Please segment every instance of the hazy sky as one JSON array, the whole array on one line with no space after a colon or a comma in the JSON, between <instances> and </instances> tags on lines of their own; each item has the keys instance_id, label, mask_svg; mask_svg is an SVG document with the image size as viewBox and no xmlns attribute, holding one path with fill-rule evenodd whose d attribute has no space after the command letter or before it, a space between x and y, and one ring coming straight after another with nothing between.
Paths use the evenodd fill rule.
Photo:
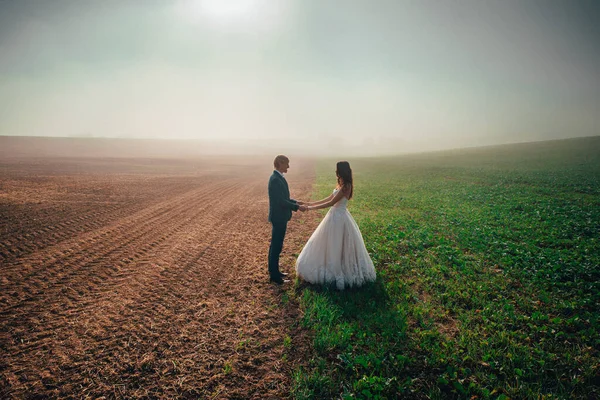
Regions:
<instances>
[{"instance_id":1,"label":"hazy sky","mask_svg":"<svg viewBox=\"0 0 600 400\"><path fill-rule=\"evenodd\" d=\"M332 0L72 0L0 0L0 135L135 137L139 138L192 138L321 150L333 147L350 151L409 151L595 135L600 134L600 4L595 0L472 0L468 1Z\"/></svg>"}]
</instances>

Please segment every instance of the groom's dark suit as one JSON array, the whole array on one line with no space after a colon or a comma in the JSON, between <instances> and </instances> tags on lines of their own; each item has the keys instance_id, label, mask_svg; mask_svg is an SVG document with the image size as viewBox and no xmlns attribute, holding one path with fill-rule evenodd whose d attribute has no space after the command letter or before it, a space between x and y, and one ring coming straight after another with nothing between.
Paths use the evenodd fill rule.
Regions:
<instances>
[{"instance_id":1,"label":"groom's dark suit","mask_svg":"<svg viewBox=\"0 0 600 400\"><path fill-rule=\"evenodd\" d=\"M269 204L269 221L272 225L272 236L269 250L268 267L269 275L272 280L280 279L279 259L282 249L288 221L291 219L292 211L296 211L300 208L296 200L290 198L289 188L286 180L276 169L270 177L268 186Z\"/></svg>"}]
</instances>

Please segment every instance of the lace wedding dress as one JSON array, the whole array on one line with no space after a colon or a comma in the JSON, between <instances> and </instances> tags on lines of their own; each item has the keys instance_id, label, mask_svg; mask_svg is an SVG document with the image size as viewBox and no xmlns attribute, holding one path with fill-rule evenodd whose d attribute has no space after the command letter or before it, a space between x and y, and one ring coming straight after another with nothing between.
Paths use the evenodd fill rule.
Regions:
<instances>
[{"instance_id":1,"label":"lace wedding dress","mask_svg":"<svg viewBox=\"0 0 600 400\"><path fill-rule=\"evenodd\" d=\"M326 284L335 283L337 289L342 290L347 287L357 287L376 280L376 274L373 263L366 249L359 227L347 209L348 198L344 197L333 205L305 245L296 262L296 273L299 278L312 284ZM335 189L334 195L339 190Z\"/></svg>"}]
</instances>

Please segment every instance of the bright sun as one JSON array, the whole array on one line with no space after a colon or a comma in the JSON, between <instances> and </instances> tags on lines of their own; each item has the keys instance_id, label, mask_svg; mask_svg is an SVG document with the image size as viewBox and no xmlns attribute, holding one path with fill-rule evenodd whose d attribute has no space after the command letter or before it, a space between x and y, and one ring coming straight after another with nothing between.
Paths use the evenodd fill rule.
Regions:
<instances>
[{"instance_id":1,"label":"bright sun","mask_svg":"<svg viewBox=\"0 0 600 400\"><path fill-rule=\"evenodd\" d=\"M210 17L217 19L224 19L243 18L253 13L253 9L255 9L257 5L257 0L197 0L197 5L198 11Z\"/></svg>"},{"instance_id":2,"label":"bright sun","mask_svg":"<svg viewBox=\"0 0 600 400\"><path fill-rule=\"evenodd\" d=\"M200 18L214 27L241 28L241 29L248 28L252 29L259 28L263 23L267 23L271 16L273 10L269 10L269 3L273 4L268 0L192 0L189 2L191 13Z\"/></svg>"}]
</instances>

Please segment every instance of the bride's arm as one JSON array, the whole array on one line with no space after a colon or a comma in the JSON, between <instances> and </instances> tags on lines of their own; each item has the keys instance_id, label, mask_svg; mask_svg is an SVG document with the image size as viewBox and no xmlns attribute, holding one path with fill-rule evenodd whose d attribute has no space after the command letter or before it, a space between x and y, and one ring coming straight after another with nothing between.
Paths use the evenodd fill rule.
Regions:
<instances>
[{"instance_id":1,"label":"bride's arm","mask_svg":"<svg viewBox=\"0 0 600 400\"><path fill-rule=\"evenodd\" d=\"M329 200L317 205L311 206L308 207L308 210L314 210L331 207L331 206L335 204L344 197L344 192L343 190L339 190L335 195L330 196L331 198Z\"/></svg>"},{"instance_id":2,"label":"bride's arm","mask_svg":"<svg viewBox=\"0 0 600 400\"><path fill-rule=\"evenodd\" d=\"M334 195L332 194L326 198L314 202L310 202L306 203L306 205L311 206L316 206L325 203L329 201L333 198Z\"/></svg>"}]
</instances>

